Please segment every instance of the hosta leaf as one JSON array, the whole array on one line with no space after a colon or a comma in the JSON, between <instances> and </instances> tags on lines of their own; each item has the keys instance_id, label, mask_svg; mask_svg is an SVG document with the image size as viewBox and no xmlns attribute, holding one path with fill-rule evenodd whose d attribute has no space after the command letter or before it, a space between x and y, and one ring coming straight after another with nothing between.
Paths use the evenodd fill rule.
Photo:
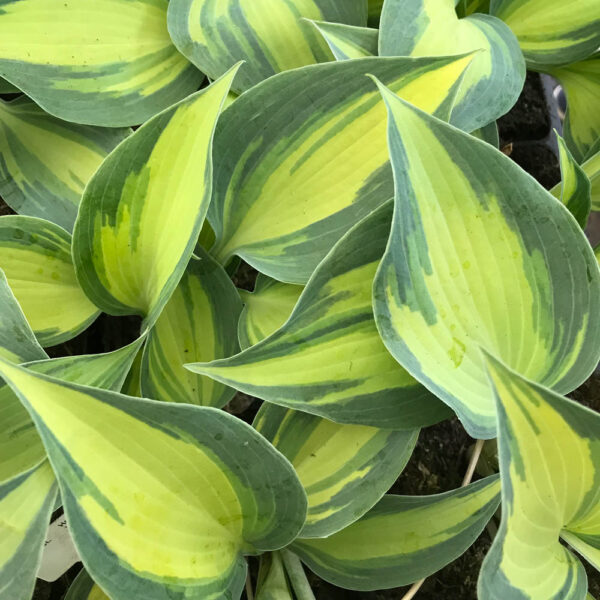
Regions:
<instances>
[{"instance_id":1,"label":"hosta leaf","mask_svg":"<svg viewBox=\"0 0 600 600\"><path fill-rule=\"evenodd\" d=\"M552 189L551 193L563 203L575 218L582 228L585 228L591 211L591 183L583 168L577 164L571 153L567 147L564 139L557 135L557 139L559 151L561 174L561 182Z\"/></svg>"},{"instance_id":2,"label":"hosta leaf","mask_svg":"<svg viewBox=\"0 0 600 600\"><path fill-rule=\"evenodd\" d=\"M394 431L354 425L341 425L319 417L269 404L263 404L253 425L263 435L291 462L308 495L308 513L305 525L299 536L303 538L326 537L351 524L375 505L396 480L410 458L418 437L418 430L406 431Z\"/></svg>"},{"instance_id":3,"label":"hosta leaf","mask_svg":"<svg viewBox=\"0 0 600 600\"><path fill-rule=\"evenodd\" d=\"M2 78L0 78L0 94L13 94L20 93L20 90L15 86L9 82Z\"/></svg>"},{"instance_id":4,"label":"hosta leaf","mask_svg":"<svg viewBox=\"0 0 600 600\"><path fill-rule=\"evenodd\" d=\"M294 596L289 585L281 556L279 552L272 552L261 556L256 595L256 600L294 600Z\"/></svg>"},{"instance_id":5,"label":"hosta leaf","mask_svg":"<svg viewBox=\"0 0 600 600\"><path fill-rule=\"evenodd\" d=\"M6 203L18 213L47 219L70 231L73 226L84 187L109 152L130 133L129 129L118 129L99 128L69 123L48 115L25 95L10 102L0 102L0 194Z\"/></svg>"},{"instance_id":6,"label":"hosta leaf","mask_svg":"<svg viewBox=\"0 0 600 600\"><path fill-rule=\"evenodd\" d=\"M457 14L461 17L469 16L474 13L489 13L490 5L490 0L455 0L456 10Z\"/></svg>"},{"instance_id":7,"label":"hosta leaf","mask_svg":"<svg viewBox=\"0 0 600 600\"><path fill-rule=\"evenodd\" d=\"M304 283L335 242L355 223L393 196L393 185L385 139L385 108L366 74L374 73L396 92L425 109L447 118L462 75L471 57L421 59L376 57L306 67L277 75L242 95L224 114L217 127L214 152L215 184L209 216L218 240L212 251L223 265L236 253L260 271L276 279L292 283Z\"/></svg>"},{"instance_id":8,"label":"hosta leaf","mask_svg":"<svg viewBox=\"0 0 600 600\"><path fill-rule=\"evenodd\" d=\"M17 86L49 113L72 122L115 127L140 123L199 88L203 76L173 47L167 28L167 0L95 0L91 2L65 2L61 0L2 0L0 26L0 74Z\"/></svg>"},{"instance_id":9,"label":"hosta leaf","mask_svg":"<svg viewBox=\"0 0 600 600\"><path fill-rule=\"evenodd\" d=\"M564 125L564 136L567 144L575 159L580 162L590 155L600 151L600 113L597 109L597 101L600 94L600 52L588 59L562 68L551 70L551 74L558 79L563 86L567 96L568 105Z\"/></svg>"},{"instance_id":10,"label":"hosta leaf","mask_svg":"<svg viewBox=\"0 0 600 600\"><path fill-rule=\"evenodd\" d=\"M102 590L91 578L85 569L82 569L70 587L64 599L65 600L110 600L106 594Z\"/></svg>"},{"instance_id":11,"label":"hosta leaf","mask_svg":"<svg viewBox=\"0 0 600 600\"><path fill-rule=\"evenodd\" d=\"M26 600L32 597L36 575L41 556L45 536L57 493L56 479L48 462L44 461L40 465L12 480L0 484L0 600Z\"/></svg>"},{"instance_id":12,"label":"hosta leaf","mask_svg":"<svg viewBox=\"0 0 600 600\"><path fill-rule=\"evenodd\" d=\"M366 0L288 0L274 3L270 0L171 0L169 4L168 23L170 34L176 46L201 70L214 80L240 60L246 60L235 82L234 91L242 92L278 72L333 59L326 45L312 26L301 18L340 22L355 25L366 25Z\"/></svg>"},{"instance_id":13,"label":"hosta leaf","mask_svg":"<svg viewBox=\"0 0 600 600\"><path fill-rule=\"evenodd\" d=\"M478 129L471 132L471 135L490 144L499 150L500 145L499 134L497 123L494 121L483 127Z\"/></svg>"},{"instance_id":14,"label":"hosta leaf","mask_svg":"<svg viewBox=\"0 0 600 600\"><path fill-rule=\"evenodd\" d=\"M384 251L390 228L392 205L388 202L360 223L342 238L313 274L287 322L271 336L233 357L208 363L188 365L193 371L208 375L239 390L277 404L321 416L339 423L348 423L395 429L410 429L434 423L448 416L448 409L408 374L387 351L378 334L373 316L371 293L373 278Z\"/></svg>"},{"instance_id":15,"label":"hosta leaf","mask_svg":"<svg viewBox=\"0 0 600 600\"><path fill-rule=\"evenodd\" d=\"M500 151L428 115L383 89L390 113L389 141L396 180L396 207L390 242L374 284L374 302L377 325L388 349L408 371L455 410L472 437L489 438L497 434L494 401L479 350L479 345L524 375L564 394L576 388L594 369L600 358L600 272L586 237L566 208Z\"/></svg>"},{"instance_id":16,"label":"hosta leaf","mask_svg":"<svg viewBox=\"0 0 600 600\"><path fill-rule=\"evenodd\" d=\"M501 19L512 29L516 36L530 68L545 70L548 66L569 64L587 57L600 46L600 6L596 0L579 0L576 5L560 0L491 0L490 12Z\"/></svg>"},{"instance_id":17,"label":"hosta leaf","mask_svg":"<svg viewBox=\"0 0 600 600\"><path fill-rule=\"evenodd\" d=\"M379 33L377 29L353 26L339 23L313 21L314 26L316 27L326 41L336 60L343 60L373 56L377 56L378 52L378 37Z\"/></svg>"},{"instance_id":18,"label":"hosta leaf","mask_svg":"<svg viewBox=\"0 0 600 600\"><path fill-rule=\"evenodd\" d=\"M408 584L432 574L457 558L473 543L497 508L500 500L500 485L496 475L459 489L433 496L386 496L370 511L355 523L326 539L297 540L291 547L309 568L322 578L338 586L361 591L390 588Z\"/></svg>"},{"instance_id":19,"label":"hosta leaf","mask_svg":"<svg viewBox=\"0 0 600 600\"><path fill-rule=\"evenodd\" d=\"M384 0L368 0L368 24L373 27L378 25L379 23L381 13L384 2Z\"/></svg>"},{"instance_id":20,"label":"hosta leaf","mask_svg":"<svg viewBox=\"0 0 600 600\"><path fill-rule=\"evenodd\" d=\"M506 113L517 101L525 80L525 62L517 41L508 27L495 17L479 14L460 19L455 14L454 0L386 0L382 13L379 38L379 55L384 56L442 56L477 51L457 95L452 122L457 126L469 131L485 125Z\"/></svg>"},{"instance_id":21,"label":"hosta leaf","mask_svg":"<svg viewBox=\"0 0 600 600\"><path fill-rule=\"evenodd\" d=\"M0 268L0 356L18 363L44 359L48 356L39 344L24 315L22 310L9 285L4 273Z\"/></svg>"},{"instance_id":22,"label":"hosta leaf","mask_svg":"<svg viewBox=\"0 0 600 600\"><path fill-rule=\"evenodd\" d=\"M71 235L55 224L38 218L9 215L0 217L0 268L4 271L9 284L41 346L52 346L72 338L85 329L95 320L99 312L86 296L77 281L71 256Z\"/></svg>"},{"instance_id":23,"label":"hosta leaf","mask_svg":"<svg viewBox=\"0 0 600 600\"><path fill-rule=\"evenodd\" d=\"M117 315L138 313L146 316L146 326L151 326L175 289L195 246L210 199L212 169L211 154L213 131L223 102L235 73L235 69L217 82L151 119L124 142L107 158L86 187L73 236L73 255L79 281L90 298L107 313Z\"/></svg>"},{"instance_id":24,"label":"hosta leaf","mask_svg":"<svg viewBox=\"0 0 600 600\"><path fill-rule=\"evenodd\" d=\"M278 330L288 319L304 288L297 285L281 283L259 273L253 293L239 289L244 305L238 324L238 335L241 348L245 349L256 344Z\"/></svg>"},{"instance_id":25,"label":"hosta leaf","mask_svg":"<svg viewBox=\"0 0 600 600\"><path fill-rule=\"evenodd\" d=\"M0 374L8 381L32 415L59 480L66 516L75 544L91 576L113 600L130 600L134 598L206 599L238 596L243 585L246 568L242 553L277 549L292 542L305 521L306 497L289 462L248 425L218 409L144 400L52 379L0 360Z\"/></svg>"},{"instance_id":26,"label":"hosta leaf","mask_svg":"<svg viewBox=\"0 0 600 600\"><path fill-rule=\"evenodd\" d=\"M136 355L127 374L124 382L120 390L114 390L116 391L120 391L125 395L137 397L142 397L141 386L141 368L144 348L142 346Z\"/></svg>"},{"instance_id":27,"label":"hosta leaf","mask_svg":"<svg viewBox=\"0 0 600 600\"><path fill-rule=\"evenodd\" d=\"M208 361L229 356L239 351L237 336L237 325L242 306L237 290L221 266L203 251L199 258L192 258L178 286L150 332L145 348L142 364L141 389L143 396L157 400L187 403L222 408L233 396L236 391L207 377L198 376L183 367L186 362Z\"/></svg>"},{"instance_id":28,"label":"hosta leaf","mask_svg":"<svg viewBox=\"0 0 600 600\"><path fill-rule=\"evenodd\" d=\"M600 211L600 150L588 158L582 165L582 167L589 179L591 184L591 196L592 210L596 211Z\"/></svg>"},{"instance_id":29,"label":"hosta leaf","mask_svg":"<svg viewBox=\"0 0 600 600\"><path fill-rule=\"evenodd\" d=\"M580 540L583 551L588 542L600 549L600 415L541 386L524 379L488 355L487 363L498 406L500 467L502 480L502 523L498 534L482 568L479 584L479 599L484 600L502 600L512 597L528 600L584 600L587 587L585 571L575 555L558 542L560 533L576 548Z\"/></svg>"},{"instance_id":30,"label":"hosta leaf","mask_svg":"<svg viewBox=\"0 0 600 600\"><path fill-rule=\"evenodd\" d=\"M13 478L40 463L47 456L42 443L28 413L9 386L0 382L0 482ZM75 383L116 391L120 390L124 379L137 351L141 344L141 340L137 340L128 346L110 353L85 356L75 356L43 360L23 365L37 373L41 373Z\"/></svg>"}]
</instances>

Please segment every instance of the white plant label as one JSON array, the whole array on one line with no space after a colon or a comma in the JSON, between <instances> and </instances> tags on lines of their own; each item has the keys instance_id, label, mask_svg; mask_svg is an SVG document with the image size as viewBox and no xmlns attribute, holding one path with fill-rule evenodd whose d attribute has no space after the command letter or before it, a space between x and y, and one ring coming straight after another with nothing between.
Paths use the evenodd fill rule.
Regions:
<instances>
[{"instance_id":1,"label":"white plant label","mask_svg":"<svg viewBox=\"0 0 600 600\"><path fill-rule=\"evenodd\" d=\"M50 524L44 545L40 567L37 576L44 581L51 582L55 581L67 571L71 566L80 561L79 555L74 545L70 534L65 516L62 515Z\"/></svg>"}]
</instances>

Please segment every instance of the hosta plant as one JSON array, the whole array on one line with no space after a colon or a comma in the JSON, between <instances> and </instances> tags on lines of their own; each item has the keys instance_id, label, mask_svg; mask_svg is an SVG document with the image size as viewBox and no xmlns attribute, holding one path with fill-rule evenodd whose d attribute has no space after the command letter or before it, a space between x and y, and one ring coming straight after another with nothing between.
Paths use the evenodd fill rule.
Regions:
<instances>
[{"instance_id":1,"label":"hosta plant","mask_svg":"<svg viewBox=\"0 0 600 600\"><path fill-rule=\"evenodd\" d=\"M64 595L64 600L311 600L324 582L359 593L411 585L404 598L418 594L422 581L464 555L484 530L491 544L479 573L477 596L482 600L582 600L589 598L587 573L600 568L600 414L566 396L588 381L600 361L600 252L593 250L584 230L600 208L600 123L598 119L600 3L582 0L575 5L555 0L214 0L0 0L0 195L4 202L0 225L0 600L33 599L49 521L62 510L83 567ZM569 102L563 130L554 136L562 179L548 192L501 149L496 121L512 109L522 91L527 69L550 74L563 84ZM396 482L431 426L454 418L474 441L463 484L424 494L394 494ZM103 326L121 332L120 344L99 345ZM243 401L258 410L235 409Z\"/></svg>"}]
</instances>

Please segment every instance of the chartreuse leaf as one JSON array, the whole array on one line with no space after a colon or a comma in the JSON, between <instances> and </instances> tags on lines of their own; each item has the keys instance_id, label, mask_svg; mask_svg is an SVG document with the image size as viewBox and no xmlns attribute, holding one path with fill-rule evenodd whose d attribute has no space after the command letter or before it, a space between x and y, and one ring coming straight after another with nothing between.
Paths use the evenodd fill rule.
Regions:
<instances>
[{"instance_id":1,"label":"chartreuse leaf","mask_svg":"<svg viewBox=\"0 0 600 600\"><path fill-rule=\"evenodd\" d=\"M390 228L392 205L388 202L349 231L338 243L314 272L287 322L269 337L235 356L205 364L200 363L188 365L191 370L206 375L242 391L279 405L315 414L339 423L347 423L394 429L410 429L434 423L448 416L449 410L406 372L387 351L378 334L373 316L371 293L373 278L384 251Z\"/></svg>"},{"instance_id":2,"label":"chartreuse leaf","mask_svg":"<svg viewBox=\"0 0 600 600\"><path fill-rule=\"evenodd\" d=\"M389 142L396 181L396 206L390 241L374 284L374 307L378 328L388 349L409 372L455 410L472 437L489 438L496 436L495 406L478 347L481 346L522 374L562 393L575 389L593 371L600 357L600 272L586 237L566 208L501 152L423 112L382 88L389 110Z\"/></svg>"},{"instance_id":3,"label":"chartreuse leaf","mask_svg":"<svg viewBox=\"0 0 600 600\"><path fill-rule=\"evenodd\" d=\"M455 0L457 14L461 17L468 16L474 13L489 13L490 5L490 0Z\"/></svg>"},{"instance_id":4,"label":"chartreuse leaf","mask_svg":"<svg viewBox=\"0 0 600 600\"><path fill-rule=\"evenodd\" d=\"M168 2L164 0L96 0L92 3L68 2L61 0L3 0L1 4L0 35L0 74L21 89L49 113L72 122L115 127L141 123L153 115L198 89L203 76L174 47L169 36L166 22Z\"/></svg>"},{"instance_id":5,"label":"chartreuse leaf","mask_svg":"<svg viewBox=\"0 0 600 600\"><path fill-rule=\"evenodd\" d=\"M10 387L2 382L0 386L0 483L13 478L39 464L47 455L29 414ZM82 356L74 356L44 360L26 364L25 367L35 372L52 376L62 380L89 386L118 391L121 387L142 340L140 339L121 349L110 353Z\"/></svg>"},{"instance_id":6,"label":"chartreuse leaf","mask_svg":"<svg viewBox=\"0 0 600 600\"><path fill-rule=\"evenodd\" d=\"M0 356L18 363L44 359L47 355L38 342L22 310L9 285L4 272L0 268Z\"/></svg>"},{"instance_id":7,"label":"chartreuse leaf","mask_svg":"<svg viewBox=\"0 0 600 600\"><path fill-rule=\"evenodd\" d=\"M459 127L469 131L485 125L506 113L517 101L525 80L525 62L516 38L507 26L494 16L478 14L461 19L456 16L454 0L386 0L382 13L379 38L379 56L442 56L477 51L457 95L452 122Z\"/></svg>"},{"instance_id":8,"label":"chartreuse leaf","mask_svg":"<svg viewBox=\"0 0 600 600\"><path fill-rule=\"evenodd\" d=\"M347 25L340 23L336 23L313 21L314 26L317 28L327 43L336 60L343 60L375 56L378 54L378 37L379 33L377 29Z\"/></svg>"},{"instance_id":9,"label":"chartreuse leaf","mask_svg":"<svg viewBox=\"0 0 600 600\"><path fill-rule=\"evenodd\" d=\"M196 249L203 254L198 258L192 258L180 282L151 331L146 344L142 362L141 389L143 396L157 400L186 403L221 408L233 397L235 390L213 380L193 373L183 367L185 363L197 361L208 361L232 355L239 351L237 336L237 325L242 306L238 292L222 267L202 250Z\"/></svg>"},{"instance_id":10,"label":"chartreuse leaf","mask_svg":"<svg viewBox=\"0 0 600 600\"><path fill-rule=\"evenodd\" d=\"M73 124L48 115L25 95L10 102L0 102L0 193L7 204L20 214L35 216L52 221L70 231L73 226L84 187L109 152L130 133L130 129L112 129Z\"/></svg>"},{"instance_id":11,"label":"chartreuse leaf","mask_svg":"<svg viewBox=\"0 0 600 600\"><path fill-rule=\"evenodd\" d=\"M56 480L48 461L44 461L39 465L8 482L0 483L0 600L25 600L31 598L46 532L57 494Z\"/></svg>"},{"instance_id":12,"label":"chartreuse leaf","mask_svg":"<svg viewBox=\"0 0 600 600\"><path fill-rule=\"evenodd\" d=\"M589 548L591 561L599 568L600 545L600 415L541 386L525 379L488 355L487 366L498 407L499 453L502 482L502 523L498 534L482 568L479 583L479 599L484 600L515 598L526 600L582 600L586 597L587 583L584 568L572 552L559 543L559 534L585 556Z\"/></svg>"},{"instance_id":13,"label":"chartreuse leaf","mask_svg":"<svg viewBox=\"0 0 600 600\"><path fill-rule=\"evenodd\" d=\"M70 587L64 599L65 600L110 600L109 598L102 590L91 578L85 569L82 569Z\"/></svg>"},{"instance_id":14,"label":"chartreuse leaf","mask_svg":"<svg viewBox=\"0 0 600 600\"><path fill-rule=\"evenodd\" d=\"M269 336L281 327L288 319L304 288L298 285L281 283L259 273L253 293L242 290L238 290L244 303L244 307L241 313L238 325L238 335L241 348L246 349Z\"/></svg>"},{"instance_id":15,"label":"chartreuse leaf","mask_svg":"<svg viewBox=\"0 0 600 600\"><path fill-rule=\"evenodd\" d=\"M142 397L141 384L141 370L144 348L142 346L136 355L127 374L120 390L114 390L116 391L120 391L125 395L137 397Z\"/></svg>"},{"instance_id":16,"label":"chartreuse leaf","mask_svg":"<svg viewBox=\"0 0 600 600\"><path fill-rule=\"evenodd\" d=\"M0 78L0 94L11 94L20 93L20 90L15 86L9 82L2 78Z\"/></svg>"},{"instance_id":17,"label":"chartreuse leaf","mask_svg":"<svg viewBox=\"0 0 600 600\"><path fill-rule=\"evenodd\" d=\"M108 156L86 187L73 235L73 255L78 278L87 295L108 314L141 314L146 317L146 326L151 326L175 289L195 246L210 199L212 172L211 149L215 124L236 70L234 69L220 80L148 121Z\"/></svg>"},{"instance_id":18,"label":"chartreuse leaf","mask_svg":"<svg viewBox=\"0 0 600 600\"><path fill-rule=\"evenodd\" d=\"M500 500L500 484L497 476L492 476L459 489L433 496L401 496L387 495L370 511L352 525L325 539L298 539L291 547L309 568L326 581L345 588L362 591L391 588L412 583L432 574L457 558L473 543L497 508Z\"/></svg>"},{"instance_id":19,"label":"chartreuse leaf","mask_svg":"<svg viewBox=\"0 0 600 600\"><path fill-rule=\"evenodd\" d=\"M401 431L387 430L364 426L336 424L330 420L270 404L263 404L254 422L254 427L272 443L292 464L308 495L308 513L306 522L299 536L303 538L327 537L351 524L375 505L396 480L410 458L418 437L418 430Z\"/></svg>"},{"instance_id":20,"label":"chartreuse leaf","mask_svg":"<svg viewBox=\"0 0 600 600\"><path fill-rule=\"evenodd\" d=\"M277 549L291 543L303 525L306 512L306 496L289 462L248 425L223 411L212 408L150 401L68 383L18 367L0 359L0 373L9 383L32 415L58 478L66 515L75 544L91 576L113 600L129 600L133 598L168 598L178 600L239 597L247 569L242 554Z\"/></svg>"},{"instance_id":21,"label":"chartreuse leaf","mask_svg":"<svg viewBox=\"0 0 600 600\"><path fill-rule=\"evenodd\" d=\"M273 552L271 553L263 554L260 559L260 563L256 593L256 600L294 600L294 595L290 588L281 556L279 552Z\"/></svg>"},{"instance_id":22,"label":"chartreuse leaf","mask_svg":"<svg viewBox=\"0 0 600 600\"><path fill-rule=\"evenodd\" d=\"M563 203L575 218L582 228L585 228L591 211L591 183L583 168L576 163L563 138L557 135L561 173L561 182L552 189L551 193Z\"/></svg>"},{"instance_id":23,"label":"chartreuse leaf","mask_svg":"<svg viewBox=\"0 0 600 600\"><path fill-rule=\"evenodd\" d=\"M490 12L505 22L515 34L525 57L529 68L544 70L551 66L569 64L587 57L600 46L600 7L597 0L579 0L576 5L560 0L490 0Z\"/></svg>"},{"instance_id":24,"label":"chartreuse leaf","mask_svg":"<svg viewBox=\"0 0 600 600\"><path fill-rule=\"evenodd\" d=\"M276 279L292 283L304 283L333 245L350 227L394 195L388 154L385 144L385 108L367 74L374 73L396 92L428 111L447 118L463 73L472 58L462 57L414 59L408 58L369 58L310 66L277 75L243 94L223 115L218 124L214 148L215 182L209 217L218 239L212 252L223 265L236 253L260 271Z\"/></svg>"},{"instance_id":25,"label":"chartreuse leaf","mask_svg":"<svg viewBox=\"0 0 600 600\"><path fill-rule=\"evenodd\" d=\"M95 320L99 312L86 296L77 281L71 256L71 236L65 230L51 222L32 217L9 215L0 217L0 267L4 271L9 284L41 346L51 346L72 338L85 329Z\"/></svg>"},{"instance_id":26,"label":"chartreuse leaf","mask_svg":"<svg viewBox=\"0 0 600 600\"><path fill-rule=\"evenodd\" d=\"M564 125L564 136L567 144L575 159L579 162L600 151L600 113L597 109L597 100L600 94L600 52L588 59L562 68L553 69L549 72L559 80L563 86L567 96L568 104Z\"/></svg>"},{"instance_id":27,"label":"chartreuse leaf","mask_svg":"<svg viewBox=\"0 0 600 600\"><path fill-rule=\"evenodd\" d=\"M600 211L600 150L588 158L582 165L582 167L589 179L591 184L591 203L593 211Z\"/></svg>"},{"instance_id":28,"label":"chartreuse leaf","mask_svg":"<svg viewBox=\"0 0 600 600\"><path fill-rule=\"evenodd\" d=\"M355 25L366 25L366 0L288 0L274 3L270 0L170 0L168 14L168 25L171 36L178 49L202 71L212 78L217 78L238 61L246 60L232 88L238 92L245 91L261 81L279 72L333 59L327 46L310 24L301 18L339 22Z\"/></svg>"}]
</instances>

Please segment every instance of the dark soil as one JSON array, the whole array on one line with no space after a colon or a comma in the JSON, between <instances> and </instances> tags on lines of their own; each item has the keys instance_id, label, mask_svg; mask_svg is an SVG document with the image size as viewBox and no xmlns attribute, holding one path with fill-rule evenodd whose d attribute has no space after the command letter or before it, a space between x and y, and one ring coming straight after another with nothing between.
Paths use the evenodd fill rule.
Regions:
<instances>
[{"instance_id":1,"label":"dark soil","mask_svg":"<svg viewBox=\"0 0 600 600\"><path fill-rule=\"evenodd\" d=\"M498 122L502 150L549 189L560 180L560 170L551 139L551 120L539 74L529 73L524 90L516 106ZM456 418L423 430L409 464L390 490L391 493L414 495L434 494L457 488L461 485L473 443ZM492 542L489 530L484 530L479 539L463 556L437 573L429 577L417 595L417 600L476 600L476 583L481 564ZM134 317L118 318L102 315L88 330L73 340L47 350L52 357L68 355L105 352L117 349L134 340L139 335L140 319ZM399 600L408 588L399 588L374 592L353 592L334 587L309 573L317 600ZM38 581L33 600L61 600L80 567L76 565L54 584ZM571 394L572 398L600 412L600 373ZM251 423L261 402L244 394L237 394L225 410ZM241 288L252 290L257 272L243 262L236 269L232 280ZM590 591L595 597L600 596L600 575L590 567L588 571ZM0 215L13 213L0 199ZM590 230L589 235L600 239L600 222L595 232ZM256 573L257 561L251 558L251 572Z\"/></svg>"}]
</instances>

